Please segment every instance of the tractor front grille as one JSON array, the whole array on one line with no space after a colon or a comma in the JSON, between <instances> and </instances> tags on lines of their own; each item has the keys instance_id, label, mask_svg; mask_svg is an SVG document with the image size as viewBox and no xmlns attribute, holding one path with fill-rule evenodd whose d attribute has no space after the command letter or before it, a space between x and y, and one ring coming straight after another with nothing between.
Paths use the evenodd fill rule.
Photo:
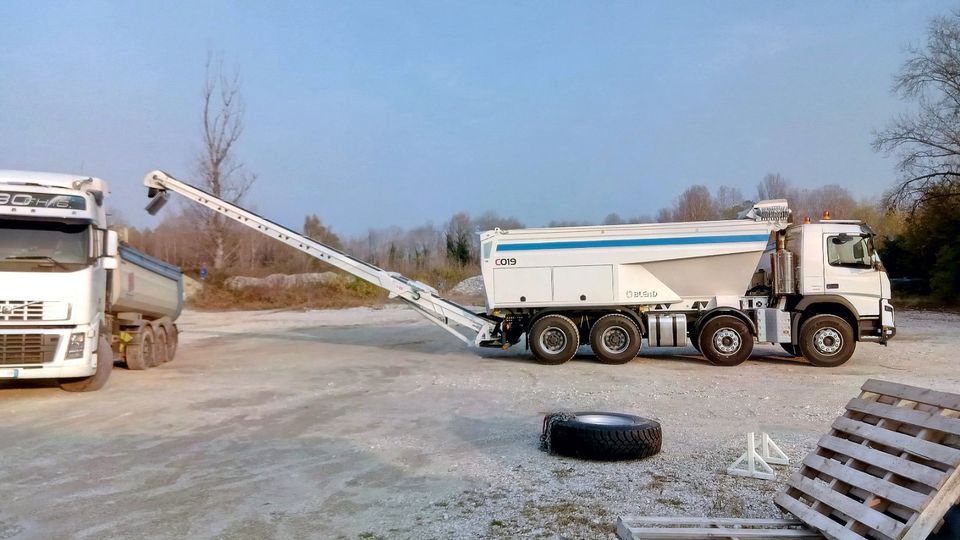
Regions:
<instances>
[{"instance_id":1,"label":"tractor front grille","mask_svg":"<svg viewBox=\"0 0 960 540\"><path fill-rule=\"evenodd\" d=\"M54 334L0 334L0 365L31 364L40 364L50 362L54 359L59 341L59 336Z\"/></svg>"}]
</instances>

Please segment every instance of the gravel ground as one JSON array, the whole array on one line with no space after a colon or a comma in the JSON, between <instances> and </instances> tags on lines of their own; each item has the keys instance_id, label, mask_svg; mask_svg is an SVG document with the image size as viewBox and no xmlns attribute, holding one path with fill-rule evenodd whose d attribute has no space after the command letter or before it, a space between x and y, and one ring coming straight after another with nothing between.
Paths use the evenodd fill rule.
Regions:
<instances>
[{"instance_id":1,"label":"gravel ground","mask_svg":"<svg viewBox=\"0 0 960 540\"><path fill-rule=\"evenodd\" d=\"M563 366L539 366L519 347L506 351L471 351L407 309L390 307L336 311L184 313L181 348L176 361L143 373L116 369L107 388L97 393L71 394L40 384L0 384L0 538L427 538L472 537L612 538L617 515L780 516L771 500L780 483L728 476L723 471L741 452L747 430L766 430L795 463L777 473L783 481L867 378L873 377L953 391L960 389L960 316L929 312L898 312L899 336L888 348L865 343L846 366L822 370L788 358L776 347L757 347L752 360L735 368L710 367L689 348L652 351L624 366L604 366L584 355ZM664 424L664 451L651 459L622 463L596 463L551 456L536 449L542 415L556 410L616 410L655 418Z\"/></svg>"}]
</instances>

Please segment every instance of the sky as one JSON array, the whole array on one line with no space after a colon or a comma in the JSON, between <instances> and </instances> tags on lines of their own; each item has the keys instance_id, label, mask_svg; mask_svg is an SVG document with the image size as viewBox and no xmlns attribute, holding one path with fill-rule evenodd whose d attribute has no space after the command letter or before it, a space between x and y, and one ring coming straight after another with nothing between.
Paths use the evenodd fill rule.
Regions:
<instances>
[{"instance_id":1,"label":"sky","mask_svg":"<svg viewBox=\"0 0 960 540\"><path fill-rule=\"evenodd\" d=\"M924 1L654 2L587 1L379 2L134 1L130 2L4 0L0 6L0 168L82 173L104 178L111 186L110 204L135 226L156 224L144 211L143 175L157 168L190 182L200 141L201 90L208 53L215 50L242 77L247 124L236 155L258 179L245 203L273 220L299 228L305 215L315 213L338 234L359 235L370 228L442 223L456 211L494 211L537 227L557 218L598 222L613 211L623 216L652 215L691 184L739 186L749 198L766 172L779 172L800 187L841 184L860 197L878 196L896 179L895 161L871 150L873 132L910 107L891 93L892 78L907 56L906 46L922 44L930 19L956 8L953 3Z\"/></svg>"}]
</instances>

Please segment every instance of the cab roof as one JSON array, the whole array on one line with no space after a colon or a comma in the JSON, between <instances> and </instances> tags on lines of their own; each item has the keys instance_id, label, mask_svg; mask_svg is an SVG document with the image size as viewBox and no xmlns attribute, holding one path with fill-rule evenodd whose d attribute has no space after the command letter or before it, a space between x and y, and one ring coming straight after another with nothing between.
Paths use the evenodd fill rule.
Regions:
<instances>
[{"instance_id":1,"label":"cab roof","mask_svg":"<svg viewBox=\"0 0 960 540\"><path fill-rule=\"evenodd\" d=\"M12 184L29 185L81 190L106 192L106 183L101 179L83 174L71 174L29 171L7 170L0 170L0 184ZM77 184L83 181L88 181L82 184Z\"/></svg>"}]
</instances>

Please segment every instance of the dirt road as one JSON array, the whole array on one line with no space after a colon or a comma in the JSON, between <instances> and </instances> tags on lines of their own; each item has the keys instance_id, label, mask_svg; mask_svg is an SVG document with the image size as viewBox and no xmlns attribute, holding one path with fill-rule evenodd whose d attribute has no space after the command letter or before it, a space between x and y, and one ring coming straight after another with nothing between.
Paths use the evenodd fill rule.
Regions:
<instances>
[{"instance_id":1,"label":"dirt road","mask_svg":"<svg viewBox=\"0 0 960 540\"><path fill-rule=\"evenodd\" d=\"M899 312L899 336L889 347L862 345L847 366L822 370L786 358L778 348L758 347L752 360L736 368L715 368L699 359L692 348L647 354L624 366L602 366L585 356L562 366L538 366L522 350L472 352L410 311L393 308L315 312L186 313L180 322L184 332L177 361L143 373L116 369L107 387L98 393L70 394L53 387L0 384L0 538L409 538L490 537L611 538L617 514L705 515L767 517L780 515L770 500L777 483L726 476L723 469L738 456L746 430L767 430L794 460L808 452L865 378L874 377L956 391L960 386L960 316L940 313ZM664 451L652 459L628 463L592 463L550 456L536 449L542 414L560 410L607 409L658 418L664 425Z\"/></svg>"}]
</instances>

